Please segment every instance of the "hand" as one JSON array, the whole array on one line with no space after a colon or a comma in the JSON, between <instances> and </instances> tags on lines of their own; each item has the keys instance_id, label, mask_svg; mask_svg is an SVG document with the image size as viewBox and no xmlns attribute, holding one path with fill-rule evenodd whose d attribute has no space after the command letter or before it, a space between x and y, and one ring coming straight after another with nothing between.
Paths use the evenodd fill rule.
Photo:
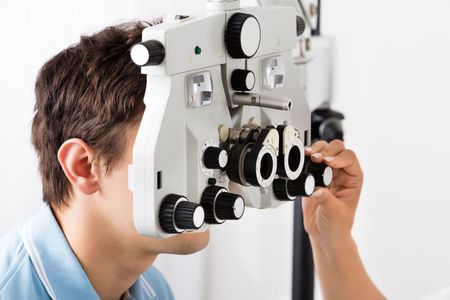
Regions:
<instances>
[{"instance_id":1,"label":"hand","mask_svg":"<svg viewBox=\"0 0 450 300\"><path fill-rule=\"evenodd\" d=\"M317 188L311 197L303 198L302 203L305 229L309 234L312 242L324 248L337 247L351 240L351 231L357 206L361 192L363 181L363 173L357 158L355 154L352 150L346 149L343 142L339 140L335 140L330 143L323 141L318 142L306 149L306 155L310 156L312 161L318 163L324 163L333 168L334 175L332 185L328 188Z\"/></svg>"}]
</instances>

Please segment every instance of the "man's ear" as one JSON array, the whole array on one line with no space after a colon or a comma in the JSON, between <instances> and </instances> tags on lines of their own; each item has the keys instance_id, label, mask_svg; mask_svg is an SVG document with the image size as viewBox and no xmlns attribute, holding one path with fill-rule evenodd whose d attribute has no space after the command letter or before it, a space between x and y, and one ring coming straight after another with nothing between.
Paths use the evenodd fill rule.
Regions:
<instances>
[{"instance_id":1,"label":"man's ear","mask_svg":"<svg viewBox=\"0 0 450 300\"><path fill-rule=\"evenodd\" d=\"M70 182L84 194L90 195L100 190L99 180L101 173L98 162L94 162L95 156L95 151L81 139L73 138L64 142L59 149L58 154L58 160L66 175Z\"/></svg>"}]
</instances>

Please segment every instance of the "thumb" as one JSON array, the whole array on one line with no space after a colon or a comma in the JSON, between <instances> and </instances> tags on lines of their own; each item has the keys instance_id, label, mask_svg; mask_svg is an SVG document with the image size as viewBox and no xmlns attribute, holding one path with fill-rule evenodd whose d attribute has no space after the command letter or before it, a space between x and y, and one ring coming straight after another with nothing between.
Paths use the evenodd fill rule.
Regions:
<instances>
[{"instance_id":1,"label":"thumb","mask_svg":"<svg viewBox=\"0 0 450 300\"><path fill-rule=\"evenodd\" d=\"M329 189L325 188L319 188L309 197L312 199L319 205L327 206L331 204L335 198L333 194L331 193Z\"/></svg>"},{"instance_id":2,"label":"thumb","mask_svg":"<svg viewBox=\"0 0 450 300\"><path fill-rule=\"evenodd\" d=\"M332 200L334 197L330 191L328 189L324 188L319 188L315 190L315 191L311 196L302 198L302 207L304 215L308 216L314 214L317 209L320 206L329 206L332 202Z\"/></svg>"}]
</instances>

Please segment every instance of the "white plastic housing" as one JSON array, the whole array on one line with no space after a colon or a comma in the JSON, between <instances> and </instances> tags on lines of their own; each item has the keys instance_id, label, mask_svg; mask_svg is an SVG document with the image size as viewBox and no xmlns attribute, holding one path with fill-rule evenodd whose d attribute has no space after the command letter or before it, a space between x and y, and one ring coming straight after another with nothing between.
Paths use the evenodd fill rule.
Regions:
<instances>
[{"instance_id":1,"label":"white plastic housing","mask_svg":"<svg viewBox=\"0 0 450 300\"><path fill-rule=\"evenodd\" d=\"M225 125L230 128L241 127L249 124L250 120L256 121L264 127L271 125L290 124L298 129L302 143L308 144L310 139L310 111L294 67L291 53L297 43L296 28L296 15L294 9L278 7L252 7L232 11L218 10L209 10L201 14L179 21L167 22L144 29L142 41L157 40L163 44L165 49L165 59L159 66L142 66L142 73L147 75L147 86L144 100L146 107L133 149L133 163L129 168L129 186L133 194L134 220L137 230L144 235L156 237L170 237L160 227L158 218L160 203L167 194L177 194L186 197L189 201L199 203L203 191L209 182L202 166L202 153L206 145L219 144L219 125ZM234 59L229 56L225 46L224 35L228 19L236 12L246 13L255 16L261 26L261 42L255 56L250 59ZM231 74L234 69L247 69L255 72L255 85L252 92L263 94L269 97L284 97L292 100L293 105L290 111L250 106L234 106L231 97L235 91L231 87ZM230 183L226 175L215 169L211 174L216 178L218 184L243 197L246 206L258 208L277 207L280 203L273 194L270 188L245 187ZM208 72L211 77L213 89L211 103L198 107L188 105L188 96L186 79L189 75ZM278 57L283 61L285 78L282 86L269 90L263 88L261 65L271 57ZM194 50L200 48L201 54Z\"/></svg>"}]
</instances>

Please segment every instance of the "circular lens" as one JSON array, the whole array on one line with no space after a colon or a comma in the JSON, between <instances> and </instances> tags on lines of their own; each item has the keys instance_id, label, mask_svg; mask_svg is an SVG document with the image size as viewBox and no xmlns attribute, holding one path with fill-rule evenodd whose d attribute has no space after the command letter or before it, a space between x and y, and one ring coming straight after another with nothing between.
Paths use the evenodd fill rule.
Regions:
<instances>
[{"instance_id":1,"label":"circular lens","mask_svg":"<svg viewBox=\"0 0 450 300\"><path fill-rule=\"evenodd\" d=\"M299 147L295 146L291 148L288 155L288 164L291 171L294 172L298 169L301 161L301 153Z\"/></svg>"},{"instance_id":2,"label":"circular lens","mask_svg":"<svg viewBox=\"0 0 450 300\"><path fill-rule=\"evenodd\" d=\"M273 162L272 157L269 153L265 153L262 158L261 161L260 168L260 172L263 179L266 180L271 176L273 169Z\"/></svg>"}]
</instances>

